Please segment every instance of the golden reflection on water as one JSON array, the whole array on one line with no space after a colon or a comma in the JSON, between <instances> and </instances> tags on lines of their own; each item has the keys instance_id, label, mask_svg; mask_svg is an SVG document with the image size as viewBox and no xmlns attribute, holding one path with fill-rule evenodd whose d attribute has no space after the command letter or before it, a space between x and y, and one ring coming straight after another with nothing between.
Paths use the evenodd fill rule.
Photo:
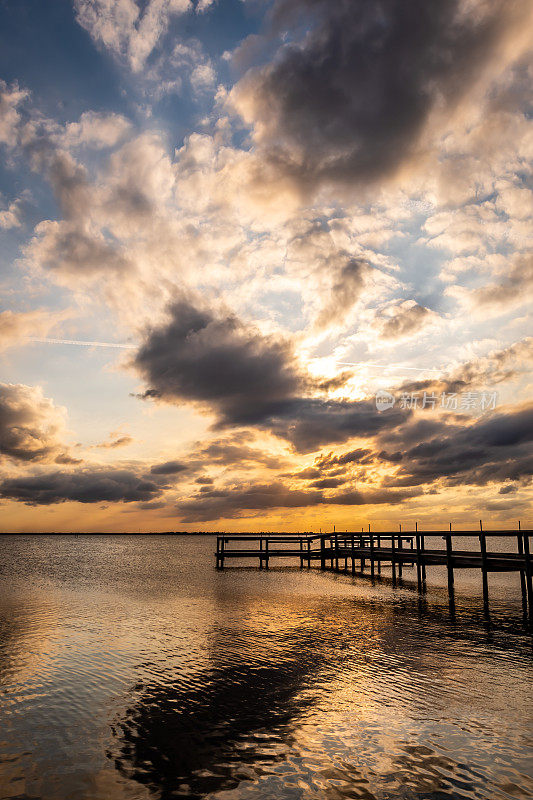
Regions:
<instances>
[{"instance_id":1,"label":"golden reflection on water","mask_svg":"<svg viewBox=\"0 0 533 800\"><path fill-rule=\"evenodd\" d=\"M153 797L288 798L474 798L533 797L533 711L531 638L520 627L519 611L504 594L494 605L499 614L487 627L474 596L458 594L458 622L451 621L445 598L437 589L422 599L411 589L349 577L287 570L215 572L211 541L173 538L85 537L75 542L59 537L11 542L0 586L0 798L122 800Z\"/></svg>"}]
</instances>

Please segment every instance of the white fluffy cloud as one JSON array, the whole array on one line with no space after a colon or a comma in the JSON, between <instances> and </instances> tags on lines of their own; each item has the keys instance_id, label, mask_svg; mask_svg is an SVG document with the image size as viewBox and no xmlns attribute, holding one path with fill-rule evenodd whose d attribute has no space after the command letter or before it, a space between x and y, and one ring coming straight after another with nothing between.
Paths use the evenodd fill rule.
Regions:
<instances>
[{"instance_id":1,"label":"white fluffy cloud","mask_svg":"<svg viewBox=\"0 0 533 800\"><path fill-rule=\"evenodd\" d=\"M95 42L100 43L117 56L124 58L134 72L139 72L143 67L147 59L169 28L172 18L193 10L194 6L191 0L150 0L143 4L134 0L74 0L77 20L81 26L87 30ZM209 0L204 0L200 10L204 10L211 4Z\"/></svg>"},{"instance_id":2,"label":"white fluffy cloud","mask_svg":"<svg viewBox=\"0 0 533 800\"><path fill-rule=\"evenodd\" d=\"M0 384L0 456L13 462L44 462L71 463L75 460L69 455L64 439L66 432L66 412L64 408L57 407L51 399L45 397L41 387L18 384Z\"/></svg>"}]
</instances>

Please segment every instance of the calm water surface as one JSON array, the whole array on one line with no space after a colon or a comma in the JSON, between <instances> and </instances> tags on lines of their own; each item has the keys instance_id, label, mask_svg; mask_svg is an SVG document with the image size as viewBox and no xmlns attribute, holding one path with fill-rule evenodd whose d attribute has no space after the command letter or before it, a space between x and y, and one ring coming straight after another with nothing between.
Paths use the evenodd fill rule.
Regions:
<instances>
[{"instance_id":1,"label":"calm water surface","mask_svg":"<svg viewBox=\"0 0 533 800\"><path fill-rule=\"evenodd\" d=\"M456 617L450 617L442 570L428 571L429 591L419 597L407 569L403 586L392 587L386 576L373 584L366 578L288 569L214 571L213 538L146 536L0 536L0 797L22 800L129 800L145 798L217 798L228 800L266 798L396 798L432 800L455 798L533 798L533 639L523 626L517 576L491 576L491 618L483 617L479 574L465 572L457 576Z\"/></svg>"}]
</instances>

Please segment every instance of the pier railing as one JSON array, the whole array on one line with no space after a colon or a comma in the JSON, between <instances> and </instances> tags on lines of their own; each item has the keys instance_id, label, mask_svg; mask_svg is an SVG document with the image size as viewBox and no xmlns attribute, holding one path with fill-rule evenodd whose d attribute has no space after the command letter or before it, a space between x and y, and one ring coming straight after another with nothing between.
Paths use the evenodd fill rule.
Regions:
<instances>
[{"instance_id":1,"label":"pier railing","mask_svg":"<svg viewBox=\"0 0 533 800\"><path fill-rule=\"evenodd\" d=\"M336 572L364 573L367 567L371 578L381 574L383 565L390 565L393 583L402 578L404 568L415 568L418 591L426 591L426 566L444 566L447 571L447 581L450 603L454 598L454 571L458 569L479 569L481 573L484 606L488 609L489 596L488 573L493 572L519 572L523 609L533 623L533 567L530 538L533 534L532 530L512 529L484 531L481 522L479 531L466 530L420 531L417 525L412 532L397 531L375 532L369 531L337 532L321 534L279 534L221 535L217 536L216 565L218 569L224 568L226 561L237 559L257 560L259 568L268 568L272 559L299 559L300 568L315 566ZM493 551L487 547L487 540L497 537L516 541L516 551ZM458 547L457 539L463 537L478 537L479 550L465 550ZM426 537L441 537L445 544L441 549L426 547Z\"/></svg>"}]
</instances>

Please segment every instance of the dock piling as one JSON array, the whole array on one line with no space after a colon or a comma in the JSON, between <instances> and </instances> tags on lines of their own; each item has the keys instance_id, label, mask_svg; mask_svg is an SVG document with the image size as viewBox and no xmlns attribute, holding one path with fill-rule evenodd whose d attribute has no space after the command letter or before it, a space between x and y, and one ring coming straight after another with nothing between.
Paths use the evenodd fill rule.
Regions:
<instances>
[{"instance_id":1,"label":"dock piling","mask_svg":"<svg viewBox=\"0 0 533 800\"><path fill-rule=\"evenodd\" d=\"M527 588L527 595L529 614L529 623L533 626L533 585L532 570L530 554L529 532L525 532L523 536L523 545L525 561L526 582Z\"/></svg>"},{"instance_id":2,"label":"dock piling","mask_svg":"<svg viewBox=\"0 0 533 800\"><path fill-rule=\"evenodd\" d=\"M450 532L445 536L446 542L446 560L448 580L448 591L451 599L454 594L454 583L453 560L453 548L451 530L452 526L450 522Z\"/></svg>"},{"instance_id":3,"label":"dock piling","mask_svg":"<svg viewBox=\"0 0 533 800\"><path fill-rule=\"evenodd\" d=\"M416 558L417 580L417 587L419 592L423 591L422 590L422 584L421 561L421 557L420 536L418 532L418 523L415 523L416 550Z\"/></svg>"},{"instance_id":4,"label":"dock piling","mask_svg":"<svg viewBox=\"0 0 533 800\"><path fill-rule=\"evenodd\" d=\"M526 583L526 568L520 570L520 578L522 602L523 615L526 619L528 611L528 605ZM521 524L518 520L517 549L518 554L524 556L523 538L521 531Z\"/></svg>"},{"instance_id":5,"label":"dock piling","mask_svg":"<svg viewBox=\"0 0 533 800\"><path fill-rule=\"evenodd\" d=\"M400 556L398 563L398 576L401 582L403 574L403 564L401 554L399 554ZM398 549L401 550L402 548L402 526L400 523L399 526Z\"/></svg>"},{"instance_id":6,"label":"dock piling","mask_svg":"<svg viewBox=\"0 0 533 800\"><path fill-rule=\"evenodd\" d=\"M489 605L488 573L487 566L486 536L483 532L482 520L479 521L480 529L479 539L480 543L482 576L483 588L483 600L485 613L488 613Z\"/></svg>"}]
</instances>

